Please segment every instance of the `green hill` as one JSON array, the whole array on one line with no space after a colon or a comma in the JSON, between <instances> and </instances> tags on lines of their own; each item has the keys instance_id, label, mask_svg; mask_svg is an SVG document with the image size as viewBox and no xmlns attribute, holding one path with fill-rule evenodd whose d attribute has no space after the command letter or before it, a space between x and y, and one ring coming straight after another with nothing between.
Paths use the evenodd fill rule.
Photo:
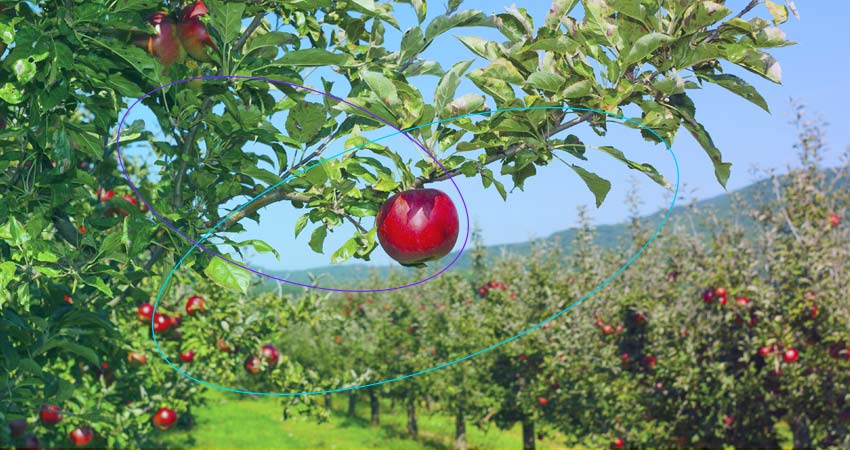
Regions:
<instances>
[{"instance_id":1,"label":"green hill","mask_svg":"<svg viewBox=\"0 0 850 450\"><path fill-rule=\"evenodd\" d=\"M708 231L709 227L703 219L711 212L721 220L737 221L746 230L754 229L750 219L740 215L740 211L736 204L754 205L775 199L773 183L770 179L764 179L740 189L696 202L692 205L681 205L675 206L667 223L665 229L674 223L688 221L694 224L694 229L698 232ZM308 284L318 284L322 286L347 285L364 280L372 273L383 277L394 269L402 272L415 270L396 266L376 266L354 263L323 266L305 270L285 271L268 270L267 272L288 280ZM629 235L629 222L614 224L594 225L594 239L596 244L604 248L614 248ZM486 246L488 258L494 258L503 253L528 254L531 248L530 242ZM540 239L542 241L558 241L568 254L571 243L579 232L579 228L569 228ZM261 290L280 290L284 292L300 292L300 288L284 283L269 280L262 285ZM645 226L653 229L660 223L668 209L664 209L640 218ZM472 267L471 253L466 251L451 270L465 270ZM432 265L432 267L441 267L450 262L456 255L456 251ZM837 173L833 168L825 171L827 180L831 181ZM848 188L848 181L845 180L835 188ZM313 281L310 275L322 275L318 280ZM787 181L783 175L779 180L780 185ZM468 251L471 244L467 244Z\"/></svg>"}]
</instances>

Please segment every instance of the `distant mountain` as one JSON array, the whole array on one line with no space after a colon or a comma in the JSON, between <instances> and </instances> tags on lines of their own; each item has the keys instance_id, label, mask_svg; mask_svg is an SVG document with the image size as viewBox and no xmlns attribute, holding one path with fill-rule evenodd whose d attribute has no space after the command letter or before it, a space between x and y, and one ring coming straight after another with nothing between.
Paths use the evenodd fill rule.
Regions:
<instances>
[{"instance_id":1,"label":"distant mountain","mask_svg":"<svg viewBox=\"0 0 850 450\"><path fill-rule=\"evenodd\" d=\"M682 205L675 206L665 227L673 221L683 221L690 220L697 232L705 231L709 228L703 221L704 216L711 212L721 219L736 220L746 229L753 229L753 225L749 219L740 215L735 206L736 201L751 205L774 198L774 190L772 181L765 178L741 189L696 202L694 210ZM288 280L311 285L332 286L349 285L354 282L365 280L372 274L384 276L395 270L402 272L415 270L396 266L376 266L354 263L322 266L311 269L290 271L270 271L266 272ZM629 235L629 222L622 223L594 226L594 239L596 244L604 248L614 248ZM527 254L531 251L531 242L516 243L487 246L486 251L488 258L494 258L504 253ZM568 252L579 231L577 227L553 233L539 241L557 241ZM451 270L465 270L473 267L469 243L465 252ZM280 290L284 292L292 292L300 290L294 286L270 280L263 285L263 290ZM644 223L654 229L667 212L666 208L641 218ZM442 267L456 257L456 251L435 263L432 267ZM827 180L834 178L836 170L826 169ZM322 275L317 281L311 280L311 275ZM840 188L850 187L846 181L841 184ZM785 177L779 177L780 185L785 182Z\"/></svg>"}]
</instances>

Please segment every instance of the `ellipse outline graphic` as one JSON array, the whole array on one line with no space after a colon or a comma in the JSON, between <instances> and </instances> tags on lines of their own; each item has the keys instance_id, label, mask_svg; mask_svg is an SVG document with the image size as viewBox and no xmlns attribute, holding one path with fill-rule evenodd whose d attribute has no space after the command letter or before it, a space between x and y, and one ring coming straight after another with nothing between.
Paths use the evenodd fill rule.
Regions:
<instances>
[{"instance_id":1,"label":"ellipse outline graphic","mask_svg":"<svg viewBox=\"0 0 850 450\"><path fill-rule=\"evenodd\" d=\"M322 91L290 82L259 77L232 75L212 75L178 80L158 87L136 100L127 110L119 123L116 135L116 152L122 173L133 191L154 215L164 224L183 238L207 253L227 263L263 277L302 287L337 292L386 292L411 287L426 282L439 276L456 263L462 255L468 243L470 230L469 211L461 190L450 174L448 179L454 186L461 200L466 219L466 231L461 248L450 262L438 271L426 278L401 286L376 289L343 289L310 285L288 280L247 267L201 245L202 242L229 218L264 195L282 185L287 181L345 153L358 149L377 141L371 141L328 158L320 158L286 177L277 183L267 188L250 200L237 208L222 219L208 232L203 235L201 241L195 241L181 231L158 212L139 191L130 178L125 166L123 157L120 150L120 138L122 126L131 110L144 99L167 87L196 80L213 79L239 79L264 81L272 84L279 83L305 90L339 101L368 114L397 132L383 138L402 134L426 153L448 175L448 171L438 159L408 133L408 132L422 127L416 127L403 131L379 116L346 100Z\"/></svg>"},{"instance_id":2,"label":"ellipse outline graphic","mask_svg":"<svg viewBox=\"0 0 850 450\"><path fill-rule=\"evenodd\" d=\"M558 106L544 106L542 107L508 108L471 113L414 127L419 128L473 116L505 112L540 109L557 109L600 113L633 123L650 132L662 142L672 157L676 171L676 187L670 207L661 222L647 242L621 267L592 290L571 304L540 322L516 334L477 351L419 371L374 382L354 386L316 391L286 392L261 392L229 388L195 378L174 365L163 352L153 329L154 324L151 320L151 329L156 348L165 362L173 369L185 377L202 385L224 391L249 395L284 397L327 394L357 390L400 381L429 373L468 360L520 338L578 306L612 281L635 261L656 238L671 215L680 189L680 172L678 160L670 145L655 131L636 120L620 115L599 110ZM161 287L154 304L154 314L172 276L198 244L194 244L174 266ZM400 131L369 142L364 145L405 132ZM201 241L215 230L214 228L205 234Z\"/></svg>"}]
</instances>

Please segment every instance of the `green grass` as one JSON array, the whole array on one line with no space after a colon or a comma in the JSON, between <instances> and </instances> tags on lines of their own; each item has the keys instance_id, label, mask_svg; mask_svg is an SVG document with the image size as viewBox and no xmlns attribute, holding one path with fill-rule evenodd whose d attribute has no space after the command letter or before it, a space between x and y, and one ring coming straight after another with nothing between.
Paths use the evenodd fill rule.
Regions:
<instances>
[{"instance_id":1,"label":"green grass","mask_svg":"<svg viewBox=\"0 0 850 450\"><path fill-rule=\"evenodd\" d=\"M170 448L200 447L211 448L249 448L253 447L298 448L451 448L454 432L454 418L439 414L432 414L425 410L418 411L419 432L420 436L418 442L409 438L406 431L406 416L401 406L393 413L389 412L389 403L381 403L381 425L371 428L368 419L369 411L368 402L360 398L357 407L357 418L348 418L342 410L347 404L347 396L334 395L334 410L329 422L319 423L310 417L296 417L283 420L280 399L269 397L251 398L217 391L207 392L208 405L195 412L196 427L189 431L175 429L165 432L159 445ZM468 424L467 429L467 441L470 448L521 448L521 431L519 426L505 432L492 427L486 432ZM538 441L538 449L554 448L552 442Z\"/></svg>"}]
</instances>

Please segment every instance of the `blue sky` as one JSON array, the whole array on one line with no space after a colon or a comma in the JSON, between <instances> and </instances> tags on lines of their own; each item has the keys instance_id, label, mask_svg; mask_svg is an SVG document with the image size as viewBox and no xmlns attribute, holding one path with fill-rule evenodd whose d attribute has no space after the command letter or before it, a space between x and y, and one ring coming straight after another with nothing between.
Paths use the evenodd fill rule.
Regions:
<instances>
[{"instance_id":1,"label":"blue sky","mask_svg":"<svg viewBox=\"0 0 850 450\"><path fill-rule=\"evenodd\" d=\"M845 24L845 17L835 12L837 2L800 2L801 20L792 19L781 27L798 45L771 50L782 66L783 84L777 85L736 67L727 65L725 71L741 76L755 86L768 102L771 114L715 85L689 93L697 106L697 119L703 123L733 168L727 187L732 191L754 181L753 168L776 168L781 172L796 160L796 152L792 147L796 137L789 100L793 97L808 105L812 113L820 113L831 125L827 128L830 147L825 163L834 166L850 141L850 129L840 126L846 122L840 109L850 101L846 83L850 62L841 56L847 53L843 40L835 37ZM539 175L527 181L524 191L515 190L505 203L494 189L484 190L478 178L455 179L469 210L470 222L480 226L486 244L520 242L574 226L578 205L588 205L597 224L621 222L630 214L623 200L632 186L631 179L638 179L643 213L650 213L668 205L670 200L662 188L607 156L592 155L585 167L611 180L613 186L605 203L597 209L592 195L572 171L558 162L537 170ZM313 226L309 226L297 240L293 239L294 222L301 213L286 204L275 204L263 210L260 225L244 220L248 232L241 239L264 239L281 253L280 261L270 254L248 256L247 263L253 266L285 271L329 264L331 252L351 236L351 228L344 227L330 234L326 242L324 255L313 253L306 244ZM724 192L715 180L709 159L696 142L682 129L673 146L679 165L683 194L687 197L707 198ZM670 154L662 147L645 142L635 130L612 124L608 137L600 138L587 128L577 128L572 131L591 145L614 145L634 160L653 163L672 183L677 176ZM454 29L440 38L425 52L424 57L438 61L446 68L461 60L475 57L451 35L474 35L494 40L503 40L496 30L481 28ZM512 2L467 0L462 8L501 13ZM408 141L398 137L383 141L408 159L421 157ZM539 25L548 10L549 1L521 2ZM413 81L427 99L431 98L438 79L434 77L417 77ZM396 13L403 30L416 22L409 6L399 4ZM463 214L460 198L453 184L447 181L428 186L443 190L452 196ZM379 248L374 252L371 264L387 264L391 261ZM391 49L400 39L401 33L389 29L386 41ZM429 19L443 12L442 2L430 2ZM307 79L307 85L321 85L319 76L328 72L318 71ZM466 80L458 91L458 95L478 91ZM748 2L736 0L726 4L736 12ZM768 13L762 4L746 17L756 14L766 17ZM342 146L330 147L326 155L338 154ZM375 137L390 134L388 129L369 135ZM485 65L480 59L472 68ZM333 92L338 95L346 93L340 89Z\"/></svg>"}]
</instances>

